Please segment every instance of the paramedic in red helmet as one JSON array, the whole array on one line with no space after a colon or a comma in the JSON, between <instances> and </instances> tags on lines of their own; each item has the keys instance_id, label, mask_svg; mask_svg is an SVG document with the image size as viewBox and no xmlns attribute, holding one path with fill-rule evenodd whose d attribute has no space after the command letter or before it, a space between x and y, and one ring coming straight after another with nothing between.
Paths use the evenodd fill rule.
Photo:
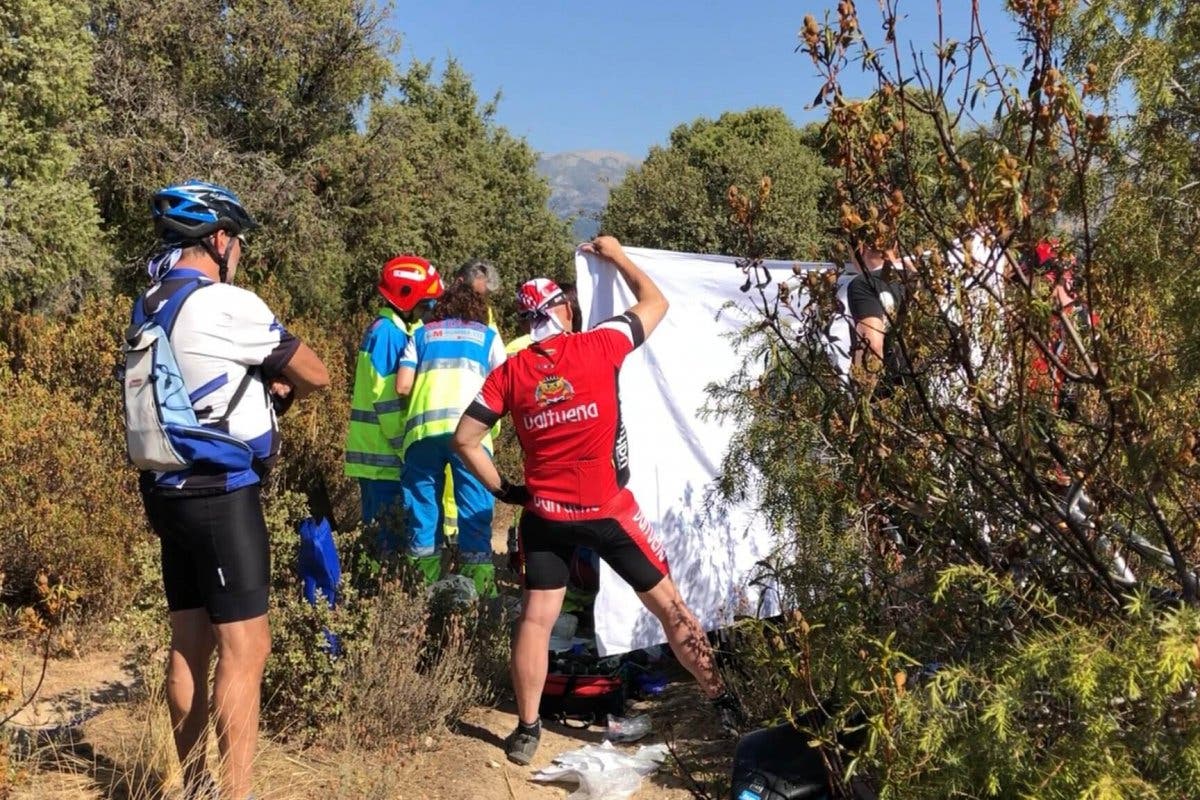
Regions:
<instances>
[{"instance_id":1,"label":"paramedic in red helmet","mask_svg":"<svg viewBox=\"0 0 1200 800\"><path fill-rule=\"evenodd\" d=\"M380 554L396 553L405 545L403 492L401 487L402 447L408 404L406 398L397 393L396 382L402 356L414 329L430 312L443 291L443 284L438 270L426 260L415 255L403 254L389 260L381 270L378 291L384 303L365 332L357 355L349 424L345 444L345 475L357 479L360 487L362 519L364 525L378 525L377 543Z\"/></svg>"},{"instance_id":2,"label":"paramedic in red helmet","mask_svg":"<svg viewBox=\"0 0 1200 800\"><path fill-rule=\"evenodd\" d=\"M548 671L549 639L563 602L571 555L577 544L592 548L634 589L645 606L660 620L674 654L715 704L724 727L734 730L741 721L741 707L722 685L706 635L671 579L662 545L617 472L619 413L617 371L626 357L652 333L667 312L668 301L650 278L627 257L616 238L602 235L580 249L610 260L638 300L632 308L584 333L571 333L573 312L563 291L552 281L541 278L524 283L517 292L518 310L528 322L533 343L488 374L481 393L459 421L453 444L466 465L499 500L524 507L519 532L525 567L523 603L513 650L512 673L518 708L518 726L505 742L507 758L518 764L529 764L540 739L539 702ZM524 454L524 484L514 486L501 476L481 443L492 425L509 413Z\"/></svg>"}]
</instances>

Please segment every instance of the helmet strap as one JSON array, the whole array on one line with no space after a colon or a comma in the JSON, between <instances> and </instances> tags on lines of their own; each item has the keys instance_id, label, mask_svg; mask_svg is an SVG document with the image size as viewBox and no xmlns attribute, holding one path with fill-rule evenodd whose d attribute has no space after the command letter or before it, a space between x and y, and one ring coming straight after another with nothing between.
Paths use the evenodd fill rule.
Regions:
<instances>
[{"instance_id":1,"label":"helmet strap","mask_svg":"<svg viewBox=\"0 0 1200 800\"><path fill-rule=\"evenodd\" d=\"M221 283L228 283L228 261L237 236L229 235L229 240L223 253L219 252L213 243L215 239L215 233L212 237L208 237L201 240L202 245L206 251L218 265L219 273L219 279Z\"/></svg>"}]
</instances>

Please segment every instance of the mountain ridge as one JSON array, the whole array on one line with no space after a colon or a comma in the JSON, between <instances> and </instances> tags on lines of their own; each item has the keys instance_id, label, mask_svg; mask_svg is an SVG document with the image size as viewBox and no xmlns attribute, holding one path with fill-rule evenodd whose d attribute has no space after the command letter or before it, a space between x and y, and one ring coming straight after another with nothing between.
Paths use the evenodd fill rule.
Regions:
<instances>
[{"instance_id":1,"label":"mountain ridge","mask_svg":"<svg viewBox=\"0 0 1200 800\"><path fill-rule=\"evenodd\" d=\"M579 240L592 238L599 229L599 216L606 205L609 191L623 180L627 172L641 163L638 159L619 151L596 149L583 149L539 156L536 169L547 179L551 189L549 208L563 219L575 217L572 229L573 235Z\"/></svg>"}]
</instances>

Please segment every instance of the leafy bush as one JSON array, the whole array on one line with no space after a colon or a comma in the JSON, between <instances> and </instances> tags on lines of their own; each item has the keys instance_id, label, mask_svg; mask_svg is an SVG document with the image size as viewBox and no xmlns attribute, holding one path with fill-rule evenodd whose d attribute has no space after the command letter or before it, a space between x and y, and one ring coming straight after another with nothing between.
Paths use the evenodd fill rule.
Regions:
<instances>
[{"instance_id":1,"label":"leafy bush","mask_svg":"<svg viewBox=\"0 0 1200 800\"><path fill-rule=\"evenodd\" d=\"M490 700L507 654L507 625L498 625L482 605L444 615L432 611L424 590L410 590L401 582L391 582L378 596L369 636L354 653L344 694L345 712L340 725L347 742L370 742L380 746L392 742L405 742L434 731L458 719L473 706Z\"/></svg>"},{"instance_id":2,"label":"leafy bush","mask_svg":"<svg viewBox=\"0 0 1200 800\"><path fill-rule=\"evenodd\" d=\"M310 604L302 597L302 583L298 571L299 538L296 525L308 512L303 495L285 492L266 501L267 523L271 538L271 619L272 653L267 663L263 686L263 719L268 728L283 735L304 738L312 736L323 726L338 718L342 710L342 695L348 662L345 656L331 657L325 630L337 634L345 653L351 651L366 634L371 616L371 599L360 597L351 586L344 586L337 609L330 609L326 603Z\"/></svg>"},{"instance_id":3,"label":"leafy bush","mask_svg":"<svg viewBox=\"0 0 1200 800\"><path fill-rule=\"evenodd\" d=\"M99 228L99 214L88 183L78 175L79 147L98 117L91 89L94 42L86 28L90 5L82 2L47 2L43 0L14 0L0 9L0 26L8 33L0 43L0 84L6 87L0 98L0 258L0 309L6 311L36 309L60 311L75 307L83 297L110 284L107 244Z\"/></svg>"},{"instance_id":4,"label":"leafy bush","mask_svg":"<svg viewBox=\"0 0 1200 800\"><path fill-rule=\"evenodd\" d=\"M95 417L69 397L23 375L0 385L0 465L0 496L11 499L0 505L0 572L6 573L7 602L27 606L36 600L36 577L40 572L79 591L88 612L102 615L124 606L130 598L130 558L133 547L146 528L132 473L118 461L111 442L95 424Z\"/></svg>"},{"instance_id":5,"label":"leafy bush","mask_svg":"<svg viewBox=\"0 0 1200 800\"><path fill-rule=\"evenodd\" d=\"M124 434L120 385L114 377L120 354L120 339L128 323L132 300L124 296L93 297L72 314L57 316L28 314L11 316L0 327L0 338L8 345L4 360L15 375L22 375L75 402L90 415L87 427L95 431L113 449L109 460L113 468L132 474L132 470L124 456Z\"/></svg>"},{"instance_id":6,"label":"leafy bush","mask_svg":"<svg viewBox=\"0 0 1200 800\"><path fill-rule=\"evenodd\" d=\"M898 638L875 639L862 629L846 638L835 617L794 613L771 623L747 623L741 633L742 653L755 667L743 673L759 676L756 687L770 696L777 717L792 720L821 742L835 775L875 775L883 798L1016 797L1063 798L1171 798L1188 796L1200 772L1200 707L1194 690L1200 669L1200 614L1188 607L1156 608L1143 597L1131 597L1124 615L1102 624L1082 623L1059 611L1053 599L1035 589L1021 589L974 566L944 572L937 600L960 609L966 596L979 600L979 609L1014 630L1007 642L996 642L973 658L947 664L921 663L896 649ZM847 738L858 741L847 750Z\"/></svg>"},{"instance_id":7,"label":"leafy bush","mask_svg":"<svg viewBox=\"0 0 1200 800\"><path fill-rule=\"evenodd\" d=\"M507 627L496 623L481 607L444 615L434 613L424 588L410 588L409 582L387 575L354 579L344 573L337 609L308 604L301 596L300 580L296 572L297 545L296 522L307 513L303 496L286 492L268 503L268 524L272 538L272 652L265 675L263 717L269 729L282 736L310 739L323 732L340 731L348 744L405 742L446 725L469 707L488 698L507 653ZM343 567L356 563L355 551L367 537L357 530L336 535ZM340 654L331 656L327 631L337 636Z\"/></svg>"},{"instance_id":8,"label":"leafy bush","mask_svg":"<svg viewBox=\"0 0 1200 800\"><path fill-rule=\"evenodd\" d=\"M1085 798L1179 798L1193 795L1200 779L1200 704L1195 693L1200 670L1200 613L1189 607L1157 608L1143 596L1130 597L1123 615L1105 622L1082 623L1059 611L1054 599L1035 589L1022 590L974 566L945 572L942 585L969 582L992 613L1008 617L1019 615L1040 621L982 659L940 668L926 684L909 693L899 681L875 683L877 711L893 708L894 729L873 725L866 760L887 772L889 797L938 798L976 793L994 797Z\"/></svg>"},{"instance_id":9,"label":"leafy bush","mask_svg":"<svg viewBox=\"0 0 1200 800\"><path fill-rule=\"evenodd\" d=\"M104 615L124 607L135 592L131 553L148 530L136 488L136 474L125 460L119 387L113 377L117 354L116 340L128 313L128 300L118 297L89 301L74 315L52 318L29 314L6 318L0 336L6 343L0 373L7 373L0 386L0 496L13 499L0 507L0 573L7 573L5 604L31 606L40 601L36 579L39 573L78 592L85 614Z\"/></svg>"},{"instance_id":10,"label":"leafy bush","mask_svg":"<svg viewBox=\"0 0 1200 800\"><path fill-rule=\"evenodd\" d=\"M1200 667L1199 497L1195 287L1176 276L1196 266L1198 219L1193 201L1176 196L1195 188L1195 154L1177 151L1177 130L1200 131L1195 106L1175 103L1168 127L1148 85L1164 72L1125 65L1158 51L1177 81L1194 68L1195 14L1188 4L1167 3L1148 18L1133 3L1011 2L1028 56L1017 71L980 67L991 58L983 38L945 39L914 67L894 44L898 2L884 0L885 46L875 50L852 2L839 3L836 16L805 18L801 46L823 78L824 151L841 174L835 186L842 242L829 256L842 262L856 239L912 258L893 267L906 290L887 336L898 357L884 365L870 354L844 376L830 364L826 332L838 310L834 282L817 275L749 289L762 314L745 338L759 358L716 396L741 427L721 487L728 498L753 502L781 534L777 575L800 614L741 626L742 667L731 671L762 717L793 719L823 745L837 796L849 796L849 776L872 780L884 798L1173 798L1194 796L1197 775L1196 700ZM745 270L759 269L753 231L770 194L766 181L757 206L731 190L732 217L746 234ZM1144 108L1121 125L1106 115L1121 74L1133 74ZM847 96L843 79L850 64L862 64L876 90L866 99ZM1056 230L1064 243L1063 261L1046 266L1030 259L1036 245ZM1091 63L1088 33L1063 41L1070 30L1103 30L1107 62ZM994 124L967 129L975 95L995 106ZM1077 64L1069 75L1059 60L1069 52Z\"/></svg>"}]
</instances>

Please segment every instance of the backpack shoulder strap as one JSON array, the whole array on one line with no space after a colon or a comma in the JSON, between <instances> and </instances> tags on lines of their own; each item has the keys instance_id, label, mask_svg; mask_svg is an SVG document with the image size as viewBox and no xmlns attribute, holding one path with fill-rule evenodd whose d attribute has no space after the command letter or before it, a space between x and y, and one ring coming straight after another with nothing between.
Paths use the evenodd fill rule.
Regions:
<instances>
[{"instance_id":1,"label":"backpack shoulder strap","mask_svg":"<svg viewBox=\"0 0 1200 800\"><path fill-rule=\"evenodd\" d=\"M131 316L131 322L134 327L140 327L152 320L164 329L169 339L183 304L195 291L211 283L209 279L199 276L192 276L173 278L169 277L140 295L134 306ZM151 308L151 303L158 291L165 291L165 284L186 281L185 285L173 291Z\"/></svg>"},{"instance_id":2,"label":"backpack shoulder strap","mask_svg":"<svg viewBox=\"0 0 1200 800\"><path fill-rule=\"evenodd\" d=\"M188 282L173 292L156 308L152 310L149 306L151 291L144 293L135 304L133 315L133 325L140 326L152 319L162 327L169 341L183 304L199 289L212 284L208 278L196 275L172 278L168 275L161 283L173 280ZM226 423L242 398L254 376L254 367L249 367L231 398L223 415L212 424L219 425Z\"/></svg>"},{"instance_id":3,"label":"backpack shoulder strap","mask_svg":"<svg viewBox=\"0 0 1200 800\"><path fill-rule=\"evenodd\" d=\"M203 278L190 278L188 283L174 294L168 301L168 305L164 310L171 315L163 327L169 339L172 333L183 305L196 291L213 282Z\"/></svg>"},{"instance_id":4,"label":"backpack shoulder strap","mask_svg":"<svg viewBox=\"0 0 1200 800\"><path fill-rule=\"evenodd\" d=\"M226 423L239 402L242 398L253 377L255 368L251 367L247 369L245 374L228 403L225 412L214 424L219 425Z\"/></svg>"}]
</instances>

